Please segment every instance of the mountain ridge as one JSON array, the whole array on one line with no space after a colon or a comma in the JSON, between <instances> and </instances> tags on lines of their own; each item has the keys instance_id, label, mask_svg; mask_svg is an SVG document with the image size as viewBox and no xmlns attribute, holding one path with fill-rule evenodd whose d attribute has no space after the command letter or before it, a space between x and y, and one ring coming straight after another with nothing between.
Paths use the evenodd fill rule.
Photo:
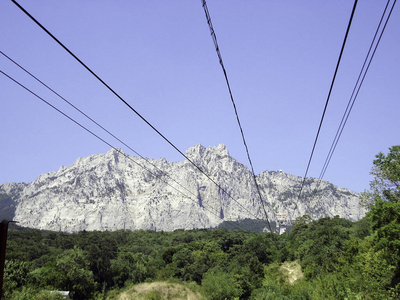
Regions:
<instances>
[{"instance_id":1,"label":"mountain ridge","mask_svg":"<svg viewBox=\"0 0 400 300\"><path fill-rule=\"evenodd\" d=\"M231 157L225 145L221 144L215 147L207 147L197 144L186 151L187 158L196 164L209 178L203 175L187 159L179 162L170 162L165 159L145 159L134 156L129 156L119 149L112 149L105 153L79 158L70 166L61 166L58 171L42 174L32 183L7 183L0 185L0 194L2 198L14 201L15 205L14 219L24 226L42 229L71 232L83 230L94 230L143 229L171 231L177 229L209 228L217 226L224 221L235 221L245 219L266 219L254 182L253 175L247 167ZM286 213L293 219L304 214L310 214L314 219L336 215L354 221L363 217L366 211L361 205L358 195L352 191L334 186L328 182L307 178L300 201L296 201L302 178L280 171L264 171L256 176L266 211L270 221L276 221L276 213ZM212 182L216 182L222 189Z\"/></svg>"}]
</instances>

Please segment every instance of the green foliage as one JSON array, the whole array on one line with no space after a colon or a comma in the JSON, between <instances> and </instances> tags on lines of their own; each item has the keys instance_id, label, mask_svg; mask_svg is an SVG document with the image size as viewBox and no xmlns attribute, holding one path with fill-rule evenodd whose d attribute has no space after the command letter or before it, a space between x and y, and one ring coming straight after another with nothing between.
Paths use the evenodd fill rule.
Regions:
<instances>
[{"instance_id":1,"label":"green foliage","mask_svg":"<svg viewBox=\"0 0 400 300\"><path fill-rule=\"evenodd\" d=\"M265 274L262 287L254 290L251 295L250 299L254 300L269 299L310 299L310 284L301 280L296 281L296 283L292 285L286 283L287 281L287 275L281 272L279 263L273 263L266 267L265 268Z\"/></svg>"},{"instance_id":2,"label":"green foliage","mask_svg":"<svg viewBox=\"0 0 400 300\"><path fill-rule=\"evenodd\" d=\"M372 233L371 226L369 218L364 218L360 220L353 223L353 227L351 229L351 235L356 237L362 239L368 236Z\"/></svg>"},{"instance_id":3,"label":"green foliage","mask_svg":"<svg viewBox=\"0 0 400 300\"><path fill-rule=\"evenodd\" d=\"M210 299L236 298L245 299L327 299L388 298L397 293L393 280L396 270L395 265L386 257L390 244L396 242L390 240L380 248L375 241L377 233L370 230L370 217L354 223L335 217L313 221L305 215L297 220L291 232L280 236L222 229L166 232L139 231L95 232L82 232L75 234L52 233L33 230L18 230L10 232L10 244L21 243L21 247L8 251L5 281L8 299L34 299L41 290L69 290L76 299L102 299L109 294L118 295L118 289L137 283L159 279L197 282L201 287L201 291ZM279 270L280 263L287 259L298 259L307 278L290 285Z\"/></svg>"},{"instance_id":4,"label":"green foliage","mask_svg":"<svg viewBox=\"0 0 400 300\"><path fill-rule=\"evenodd\" d=\"M75 249L65 250L63 254L59 256L56 262L56 268L60 277L60 287L71 292L73 299L89 299L93 294L96 288L96 284L93 278L93 273L89 269L89 264L86 255L83 250L77 248L73 248Z\"/></svg>"},{"instance_id":5,"label":"green foliage","mask_svg":"<svg viewBox=\"0 0 400 300\"><path fill-rule=\"evenodd\" d=\"M278 283L271 279L264 282L264 287L254 290L250 298L248 299L255 300L273 300L277 299L290 300L301 300L312 299L310 295L311 293L310 289L308 285L302 285L298 284L294 286L291 286Z\"/></svg>"},{"instance_id":6,"label":"green foliage","mask_svg":"<svg viewBox=\"0 0 400 300\"><path fill-rule=\"evenodd\" d=\"M65 298L59 293L53 292L45 290L41 290L39 291L35 289L27 287L23 287L21 291L17 291L13 293L11 297L6 297L6 299L13 300L33 300L31 299L38 300L62 300Z\"/></svg>"},{"instance_id":7,"label":"green foliage","mask_svg":"<svg viewBox=\"0 0 400 300\"><path fill-rule=\"evenodd\" d=\"M202 281L202 288L205 295L209 300L213 300L232 299L239 296L241 292L237 283L234 277L230 274L218 269L213 269L206 273Z\"/></svg>"},{"instance_id":8,"label":"green foliage","mask_svg":"<svg viewBox=\"0 0 400 300\"><path fill-rule=\"evenodd\" d=\"M374 167L372 173L375 177L373 184L374 189L373 192L378 196L386 200L394 202L399 202L400 198L400 145L394 146L389 149L390 151L387 155L380 153L376 156L376 160L374 160Z\"/></svg>"},{"instance_id":9,"label":"green foliage","mask_svg":"<svg viewBox=\"0 0 400 300\"><path fill-rule=\"evenodd\" d=\"M111 267L111 260L117 258L118 249L117 242L114 240L109 232L102 233L98 232L89 233L85 231L81 231L83 232L78 233L78 247L86 251L87 255L86 255L89 265L91 271L93 272L95 281L99 283L101 286L106 285L111 285L112 272Z\"/></svg>"},{"instance_id":10,"label":"green foliage","mask_svg":"<svg viewBox=\"0 0 400 300\"><path fill-rule=\"evenodd\" d=\"M121 287L128 283L137 283L144 282L148 278L154 278L156 273L157 268L155 264L155 260L151 257L147 255L140 253L125 253L123 252L118 254L117 258L111 262L111 272L113 275L113 282L116 286Z\"/></svg>"},{"instance_id":11,"label":"green foliage","mask_svg":"<svg viewBox=\"0 0 400 300\"><path fill-rule=\"evenodd\" d=\"M18 260L6 260L5 265L3 279L4 284L3 285L3 291L6 296L11 295L13 291L24 286L27 283L29 271L29 264L26 262Z\"/></svg>"},{"instance_id":12,"label":"green foliage","mask_svg":"<svg viewBox=\"0 0 400 300\"><path fill-rule=\"evenodd\" d=\"M162 300L163 298L161 293L157 291L152 291L148 293L145 296L145 300Z\"/></svg>"},{"instance_id":13,"label":"green foliage","mask_svg":"<svg viewBox=\"0 0 400 300\"><path fill-rule=\"evenodd\" d=\"M224 228L228 230L236 230L239 228L246 231L252 232L263 233L265 229L269 229L269 227L266 221L262 220L255 220L247 218L245 218L245 219L237 221L225 221L218 225L218 229ZM276 231L276 222L272 221L270 223L272 231Z\"/></svg>"},{"instance_id":14,"label":"green foliage","mask_svg":"<svg viewBox=\"0 0 400 300\"><path fill-rule=\"evenodd\" d=\"M390 283L382 284L383 287L390 287L397 292L400 282L400 188L400 146L394 146L389 149L389 154L379 153L374 161L374 165L372 173L375 177L371 184L371 191L366 193L365 197L369 197L371 204L371 211L367 214L371 223L373 232L372 239L374 255L378 255L388 264L388 268L393 271Z\"/></svg>"},{"instance_id":15,"label":"green foliage","mask_svg":"<svg viewBox=\"0 0 400 300\"><path fill-rule=\"evenodd\" d=\"M307 218L298 219L289 235L289 251L293 251L293 256L300 261L301 266L304 270L306 278L315 278L324 273L334 272L339 267L340 259L346 246L346 241L350 239L350 229L353 224L349 221L336 217L334 218L323 218L317 221L312 222Z\"/></svg>"},{"instance_id":16,"label":"green foliage","mask_svg":"<svg viewBox=\"0 0 400 300\"><path fill-rule=\"evenodd\" d=\"M400 200L400 145L389 148L389 153L385 156L382 152L378 154L373 162L374 166L372 169L371 173L374 177L370 184L370 191L363 192L363 200L367 206L371 206L379 199L386 201L399 202Z\"/></svg>"},{"instance_id":17,"label":"green foliage","mask_svg":"<svg viewBox=\"0 0 400 300\"><path fill-rule=\"evenodd\" d=\"M45 266L36 269L30 273L30 281L31 285L45 289L67 290L71 292L72 299L90 299L92 296L96 288L96 284L93 278L93 273L89 270L89 266L84 251L78 248L72 248L74 249L65 250L61 255L57 256L54 262L49 263Z\"/></svg>"},{"instance_id":18,"label":"green foliage","mask_svg":"<svg viewBox=\"0 0 400 300\"><path fill-rule=\"evenodd\" d=\"M400 202L385 201L378 199L375 204L371 209L369 215L374 233L374 239L375 243L374 247L377 251L383 249L388 253L388 257L394 264L393 260L399 258L400 240Z\"/></svg>"},{"instance_id":19,"label":"green foliage","mask_svg":"<svg viewBox=\"0 0 400 300\"><path fill-rule=\"evenodd\" d=\"M370 211L364 219L354 222L335 217L313 221L308 215L296 219L291 231L280 236L275 234L250 232L220 228L213 230L177 230L173 232L133 231L120 230L115 232L82 232L70 234L23 229L14 225L10 226L4 280L4 299L57 299L58 295L47 292L51 290L69 290L73 299L117 299L120 291L137 283L159 280L179 282L197 286L207 299L400 299L400 290L400 146L393 146L388 155L378 154L374 164L373 173L375 177L371 184L371 191L363 195L370 200ZM301 265L304 277L291 284L282 269L288 262L281 266L284 261L296 261ZM246 220L240 224L259 231L265 224ZM160 299L160 293L147 293L148 299Z\"/></svg>"},{"instance_id":20,"label":"green foliage","mask_svg":"<svg viewBox=\"0 0 400 300\"><path fill-rule=\"evenodd\" d=\"M22 261L32 261L37 259L49 253L49 249L46 245L42 243L43 236L40 231L31 229L21 230L15 231L9 230L8 236L7 249L7 259L14 259Z\"/></svg>"}]
</instances>

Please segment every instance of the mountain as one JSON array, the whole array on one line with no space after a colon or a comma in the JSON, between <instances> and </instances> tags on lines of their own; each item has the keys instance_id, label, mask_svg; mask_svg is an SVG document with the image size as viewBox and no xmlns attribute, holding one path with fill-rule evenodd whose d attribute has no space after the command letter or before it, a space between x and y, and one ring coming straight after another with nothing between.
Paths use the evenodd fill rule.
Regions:
<instances>
[{"instance_id":1,"label":"mountain","mask_svg":"<svg viewBox=\"0 0 400 300\"><path fill-rule=\"evenodd\" d=\"M186 153L187 157L201 168L208 178L200 172L187 160L179 162L170 162L165 159L145 159L124 154L122 150L112 149L105 154L98 154L76 160L74 164L40 176L33 183L7 183L0 185L0 212L17 221L21 226L58 231L73 232L83 230L94 230L143 229L171 231L177 229L208 228L217 226L224 221L234 221L248 219L265 219L265 212L272 223L277 220L277 213L286 213L288 218L294 219L307 213L314 219L336 215L354 221L363 217L366 211L361 205L358 194L317 179L307 178L300 201L296 199L303 179L280 171L266 171L256 176L264 203L261 203L252 175L248 168L231 157L226 147L221 144L219 146L206 148L200 145L189 148Z\"/></svg>"}]
</instances>

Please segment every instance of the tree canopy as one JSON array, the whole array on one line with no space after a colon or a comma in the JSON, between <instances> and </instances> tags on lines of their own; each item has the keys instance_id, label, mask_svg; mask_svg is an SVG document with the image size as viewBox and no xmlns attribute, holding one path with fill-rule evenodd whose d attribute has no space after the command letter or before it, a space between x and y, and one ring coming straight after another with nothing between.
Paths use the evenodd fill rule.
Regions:
<instances>
[{"instance_id":1,"label":"tree canopy","mask_svg":"<svg viewBox=\"0 0 400 300\"><path fill-rule=\"evenodd\" d=\"M213 230L177 230L173 232L135 231L120 230L113 232L81 232L68 234L21 228L15 225L10 225L6 257L3 294L4 299L61 299L59 295L48 292L54 290L67 290L74 299L117 299L118 292L138 283L157 281L171 281L191 284L196 287L206 299L400 299L400 146L392 146L387 154L379 153L373 163L372 173L374 177L370 191L364 194L364 199L369 199L370 210L365 218L356 222L351 222L337 216L313 220L307 215L297 218L290 232L281 235L233 230L221 227ZM282 262L300 266L304 275L295 280L288 280L289 271L282 271ZM247 224L257 224L247 220Z\"/></svg>"}]
</instances>

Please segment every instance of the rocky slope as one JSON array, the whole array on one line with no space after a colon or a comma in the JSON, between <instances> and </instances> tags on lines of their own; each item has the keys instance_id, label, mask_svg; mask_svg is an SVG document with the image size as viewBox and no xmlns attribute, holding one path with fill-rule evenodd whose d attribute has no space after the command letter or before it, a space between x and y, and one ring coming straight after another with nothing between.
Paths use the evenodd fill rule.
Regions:
<instances>
[{"instance_id":1,"label":"rocky slope","mask_svg":"<svg viewBox=\"0 0 400 300\"><path fill-rule=\"evenodd\" d=\"M302 179L283 172L266 171L258 175L257 179L264 203L261 204L251 173L247 167L239 163L229 155L227 148L221 145L207 148L197 145L187 150L187 157L197 164L208 176L208 178L200 172L187 160L180 162L169 162L164 159L151 159L147 161L141 158L124 154L121 150L112 149L107 154L100 154L78 159L73 165L40 176L30 184L14 183L0 184L0 203L8 203L8 207L15 207L14 219L24 226L42 229L71 232L83 230L151 229L168 231L181 228L185 229L214 227L224 221L246 219L265 219L264 207L270 221L276 221L276 213L287 213L291 220L306 213L315 218L338 215L349 220L358 220L366 214L360 203L358 195L348 190L337 187L327 182L308 178L306 182L301 200L297 202L297 196Z\"/></svg>"}]
</instances>

